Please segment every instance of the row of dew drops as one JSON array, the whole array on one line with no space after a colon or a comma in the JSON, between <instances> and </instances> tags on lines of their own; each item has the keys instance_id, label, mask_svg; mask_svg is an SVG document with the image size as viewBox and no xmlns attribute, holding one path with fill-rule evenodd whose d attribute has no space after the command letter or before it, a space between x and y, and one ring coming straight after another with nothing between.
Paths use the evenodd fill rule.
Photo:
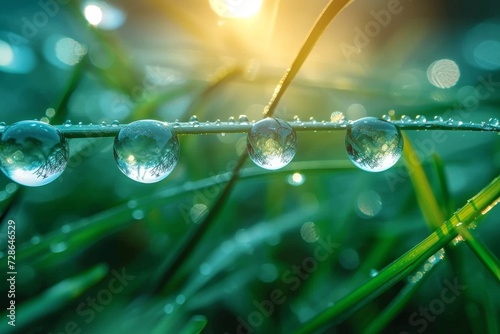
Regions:
<instances>
[{"instance_id":1,"label":"row of dew drops","mask_svg":"<svg viewBox=\"0 0 500 334\"><path fill-rule=\"evenodd\" d=\"M41 121L21 121L8 126L0 122L1 137L0 142L0 168L5 175L17 183L28 186L42 186L54 181L65 170L69 157L69 150L67 140L62 132L55 127ZM153 183L163 180L173 171L179 159L180 147L175 129L181 124L176 120L171 127L168 123L154 120L138 120L121 128L114 140L114 157L120 171L133 180L143 183ZM380 172L392 167L402 155L403 141L400 129L390 121L390 116L384 115L381 120L370 116L353 121L347 121L342 112L336 111L331 114L330 122L346 126L345 145L349 159L359 168L371 172ZM290 124L278 118L266 118L256 122L251 122L242 114L237 121L233 117L229 118L228 123L252 124L247 134L247 150L250 158L257 165L265 169L274 170L282 168L292 161L297 150L297 134ZM425 117L417 116L414 120L407 116L401 116L401 123L426 123ZM200 123L194 115L188 123L194 127L199 127ZM492 117L487 125L498 126L499 120ZM436 116L433 121L451 125L440 117ZM115 127L119 125L119 121L113 121L110 126ZM293 122L301 124L300 119L296 116ZM69 127L73 125L68 121L63 125ZM216 126L221 124L220 119L214 122ZM317 123L312 117L309 122ZM103 121L102 126L108 125Z\"/></svg>"}]
</instances>

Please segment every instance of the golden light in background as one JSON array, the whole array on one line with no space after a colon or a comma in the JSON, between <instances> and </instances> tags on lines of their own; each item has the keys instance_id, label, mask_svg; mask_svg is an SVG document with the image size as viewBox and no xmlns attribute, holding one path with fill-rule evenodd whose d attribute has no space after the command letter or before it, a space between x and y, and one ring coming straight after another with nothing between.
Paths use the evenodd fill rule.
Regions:
<instances>
[{"instance_id":1,"label":"golden light in background","mask_svg":"<svg viewBox=\"0 0 500 334\"><path fill-rule=\"evenodd\" d=\"M90 4L85 7L84 11L84 15L88 22L92 25L97 26L102 21L103 15L101 8L99 6L92 4Z\"/></svg>"},{"instance_id":2,"label":"golden light in background","mask_svg":"<svg viewBox=\"0 0 500 334\"><path fill-rule=\"evenodd\" d=\"M209 0L210 5L216 14L222 17L227 18L249 18L254 16L259 13L262 5L262 0Z\"/></svg>"}]
</instances>

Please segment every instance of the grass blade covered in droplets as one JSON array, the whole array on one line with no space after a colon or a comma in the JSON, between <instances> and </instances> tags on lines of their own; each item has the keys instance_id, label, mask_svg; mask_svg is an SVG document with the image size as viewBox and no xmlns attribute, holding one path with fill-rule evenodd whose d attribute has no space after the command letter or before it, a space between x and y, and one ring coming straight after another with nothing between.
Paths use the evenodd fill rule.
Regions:
<instances>
[{"instance_id":1,"label":"grass blade covered in droplets","mask_svg":"<svg viewBox=\"0 0 500 334\"><path fill-rule=\"evenodd\" d=\"M496 205L500 197L500 177L496 177L490 184L471 199L447 221L438 229L424 240L391 264L381 271L377 275L364 285L336 303L330 308L326 310L305 324L296 332L297 334L308 333L332 322L340 320L351 312L370 301L385 291L390 287L407 276L432 255L445 246L458 235L457 226L463 225L467 227L470 224L477 218L484 215Z\"/></svg>"}]
</instances>

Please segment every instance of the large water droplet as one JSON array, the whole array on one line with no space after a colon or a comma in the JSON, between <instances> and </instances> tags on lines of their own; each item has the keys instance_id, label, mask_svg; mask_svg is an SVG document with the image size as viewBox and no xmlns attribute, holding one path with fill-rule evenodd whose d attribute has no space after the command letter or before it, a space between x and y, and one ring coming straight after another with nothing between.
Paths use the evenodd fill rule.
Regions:
<instances>
[{"instance_id":1,"label":"large water droplet","mask_svg":"<svg viewBox=\"0 0 500 334\"><path fill-rule=\"evenodd\" d=\"M401 156L403 148L403 139L400 130L394 124L377 119L373 117L366 117L356 121L348 127L346 132L345 143L348 155L350 159L357 167L370 172L378 172L383 171L391 167L398 161Z\"/></svg>"},{"instance_id":2,"label":"large water droplet","mask_svg":"<svg viewBox=\"0 0 500 334\"><path fill-rule=\"evenodd\" d=\"M72 121L71 120L67 120L64 122L64 126L66 127L70 127L72 125Z\"/></svg>"},{"instance_id":3,"label":"large water droplet","mask_svg":"<svg viewBox=\"0 0 500 334\"><path fill-rule=\"evenodd\" d=\"M119 121L117 120L113 120L111 124L112 128L113 127L119 126Z\"/></svg>"},{"instance_id":4,"label":"large water droplet","mask_svg":"<svg viewBox=\"0 0 500 334\"><path fill-rule=\"evenodd\" d=\"M255 123L250 130L247 136L247 149L250 157L254 163L263 168L273 170L281 168L287 165L293 158L296 152L297 144L297 140L295 132L290 125L282 120L273 118L266 118Z\"/></svg>"},{"instance_id":5,"label":"large water droplet","mask_svg":"<svg viewBox=\"0 0 500 334\"><path fill-rule=\"evenodd\" d=\"M128 177L139 182L146 183L152 183L160 181L169 175L176 165L179 159L179 143L176 134L172 132L166 124L162 122L153 120L141 120L129 124L122 129L120 131L114 142L114 155L119 169Z\"/></svg>"},{"instance_id":6,"label":"large water droplet","mask_svg":"<svg viewBox=\"0 0 500 334\"><path fill-rule=\"evenodd\" d=\"M55 180L65 170L69 155L69 151L67 141L60 131L53 127L45 123L37 121L21 121L6 127L1 136L0 143L0 168L5 175L17 183L28 186L41 186L49 183Z\"/></svg>"}]
</instances>

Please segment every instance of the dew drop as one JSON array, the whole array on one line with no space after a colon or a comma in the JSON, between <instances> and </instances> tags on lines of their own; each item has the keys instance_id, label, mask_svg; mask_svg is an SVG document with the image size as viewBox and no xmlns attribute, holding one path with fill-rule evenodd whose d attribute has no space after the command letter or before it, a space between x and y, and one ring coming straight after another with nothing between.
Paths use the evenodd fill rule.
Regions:
<instances>
[{"instance_id":1,"label":"dew drop","mask_svg":"<svg viewBox=\"0 0 500 334\"><path fill-rule=\"evenodd\" d=\"M358 167L366 171L373 172L378 172L386 170L391 167L398 161L402 154L403 146L403 139L400 130L394 124L377 119L373 117L367 117L355 121L347 128L345 142L347 153L351 161Z\"/></svg>"},{"instance_id":2,"label":"dew drop","mask_svg":"<svg viewBox=\"0 0 500 334\"><path fill-rule=\"evenodd\" d=\"M295 123L299 123L300 125L301 121L300 119L296 114L293 118L293 119Z\"/></svg>"},{"instance_id":3,"label":"dew drop","mask_svg":"<svg viewBox=\"0 0 500 334\"><path fill-rule=\"evenodd\" d=\"M220 126L221 124L221 120L219 119L218 118L215 122L216 127L217 126Z\"/></svg>"},{"instance_id":4,"label":"dew drop","mask_svg":"<svg viewBox=\"0 0 500 334\"><path fill-rule=\"evenodd\" d=\"M175 128L179 128L181 126L179 121L180 120L176 119L173 126Z\"/></svg>"},{"instance_id":5,"label":"dew drop","mask_svg":"<svg viewBox=\"0 0 500 334\"><path fill-rule=\"evenodd\" d=\"M153 120L140 120L129 124L121 129L114 142L114 157L119 169L128 177L136 181L144 183L154 183L162 180L172 172L179 159L179 143L176 134L172 132L166 124L162 122Z\"/></svg>"},{"instance_id":6,"label":"dew drop","mask_svg":"<svg viewBox=\"0 0 500 334\"><path fill-rule=\"evenodd\" d=\"M389 115L385 114L381 117L382 119L383 120L389 122L391 121L391 117Z\"/></svg>"},{"instance_id":7,"label":"dew drop","mask_svg":"<svg viewBox=\"0 0 500 334\"><path fill-rule=\"evenodd\" d=\"M0 129L4 129L6 127L6 123L4 122L0 122Z\"/></svg>"},{"instance_id":8,"label":"dew drop","mask_svg":"<svg viewBox=\"0 0 500 334\"><path fill-rule=\"evenodd\" d=\"M107 125L106 121L102 121L101 124L101 126L106 127Z\"/></svg>"},{"instance_id":9,"label":"dew drop","mask_svg":"<svg viewBox=\"0 0 500 334\"><path fill-rule=\"evenodd\" d=\"M289 124L280 119L270 118L265 118L255 123L249 131L247 137L247 149L250 157L254 163L263 168L273 170L281 168L287 165L293 158L296 152L297 146L297 141L296 134Z\"/></svg>"},{"instance_id":10,"label":"dew drop","mask_svg":"<svg viewBox=\"0 0 500 334\"><path fill-rule=\"evenodd\" d=\"M330 119L330 121L333 123L343 123L345 119L345 117L343 113L339 111L335 111L331 114Z\"/></svg>"},{"instance_id":11,"label":"dew drop","mask_svg":"<svg viewBox=\"0 0 500 334\"><path fill-rule=\"evenodd\" d=\"M79 122L78 125L78 126L82 127L80 126L83 126L83 122Z\"/></svg>"},{"instance_id":12,"label":"dew drop","mask_svg":"<svg viewBox=\"0 0 500 334\"><path fill-rule=\"evenodd\" d=\"M412 121L411 117L407 115L402 115L401 118L401 122L404 123L411 123Z\"/></svg>"},{"instance_id":13,"label":"dew drop","mask_svg":"<svg viewBox=\"0 0 500 334\"><path fill-rule=\"evenodd\" d=\"M240 115L238 121L241 124L248 124L249 122L249 120L247 116L245 115Z\"/></svg>"},{"instance_id":14,"label":"dew drop","mask_svg":"<svg viewBox=\"0 0 500 334\"><path fill-rule=\"evenodd\" d=\"M111 124L112 128L113 127L119 126L119 121L117 120L113 120Z\"/></svg>"},{"instance_id":15,"label":"dew drop","mask_svg":"<svg viewBox=\"0 0 500 334\"><path fill-rule=\"evenodd\" d=\"M373 267L370 271L369 275L371 276L369 277L374 277L378 275L379 272L375 269Z\"/></svg>"},{"instance_id":16,"label":"dew drop","mask_svg":"<svg viewBox=\"0 0 500 334\"><path fill-rule=\"evenodd\" d=\"M235 118L232 116L231 115L228 119L228 123L231 124L233 124L235 122Z\"/></svg>"},{"instance_id":17,"label":"dew drop","mask_svg":"<svg viewBox=\"0 0 500 334\"><path fill-rule=\"evenodd\" d=\"M196 115L194 115L190 117L189 122L193 127L199 127L200 124Z\"/></svg>"},{"instance_id":18,"label":"dew drop","mask_svg":"<svg viewBox=\"0 0 500 334\"><path fill-rule=\"evenodd\" d=\"M427 121L425 116L421 115L417 115L415 120L416 120L417 123L426 123L426 121Z\"/></svg>"},{"instance_id":19,"label":"dew drop","mask_svg":"<svg viewBox=\"0 0 500 334\"><path fill-rule=\"evenodd\" d=\"M443 122L443 117L439 116L434 116L434 121L441 122Z\"/></svg>"},{"instance_id":20,"label":"dew drop","mask_svg":"<svg viewBox=\"0 0 500 334\"><path fill-rule=\"evenodd\" d=\"M498 126L500 123L498 119L496 118L490 118L488 122L489 125L494 126Z\"/></svg>"},{"instance_id":21,"label":"dew drop","mask_svg":"<svg viewBox=\"0 0 500 334\"><path fill-rule=\"evenodd\" d=\"M317 121L316 121L314 117L310 117L309 120L311 122L314 124L316 124Z\"/></svg>"},{"instance_id":22,"label":"dew drop","mask_svg":"<svg viewBox=\"0 0 500 334\"><path fill-rule=\"evenodd\" d=\"M67 120L64 122L64 126L66 127L70 127L72 125L72 121L71 120Z\"/></svg>"},{"instance_id":23,"label":"dew drop","mask_svg":"<svg viewBox=\"0 0 500 334\"><path fill-rule=\"evenodd\" d=\"M52 126L42 122L36 121L21 121L6 127L1 135L0 142L0 168L4 174L12 180L20 184L28 186L41 186L49 183L53 181L62 174L67 164L69 156L69 151L67 141L60 131Z\"/></svg>"}]
</instances>

